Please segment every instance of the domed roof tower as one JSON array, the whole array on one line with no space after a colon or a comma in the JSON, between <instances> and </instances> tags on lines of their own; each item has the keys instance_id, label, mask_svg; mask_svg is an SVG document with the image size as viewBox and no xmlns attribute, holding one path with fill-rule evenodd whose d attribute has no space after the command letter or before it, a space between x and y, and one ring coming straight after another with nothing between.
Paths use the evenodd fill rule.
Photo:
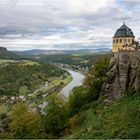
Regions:
<instances>
[{"instance_id":1,"label":"domed roof tower","mask_svg":"<svg viewBox=\"0 0 140 140\"><path fill-rule=\"evenodd\" d=\"M117 52L121 49L126 45L130 45L133 44L135 36L134 35L131 29L125 25L125 23L123 23L123 25L118 29L117 30L115 33L115 35L113 37L113 45L112 50L113 52Z\"/></svg>"},{"instance_id":2,"label":"domed roof tower","mask_svg":"<svg viewBox=\"0 0 140 140\"><path fill-rule=\"evenodd\" d=\"M123 23L123 24L116 32L114 36L115 37L135 37L131 29L124 24L126 23Z\"/></svg>"}]
</instances>

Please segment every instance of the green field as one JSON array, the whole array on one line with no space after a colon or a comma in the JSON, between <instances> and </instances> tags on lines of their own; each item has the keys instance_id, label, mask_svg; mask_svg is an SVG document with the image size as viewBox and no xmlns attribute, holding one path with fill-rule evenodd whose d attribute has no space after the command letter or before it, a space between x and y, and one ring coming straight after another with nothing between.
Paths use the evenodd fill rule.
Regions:
<instances>
[{"instance_id":1,"label":"green field","mask_svg":"<svg viewBox=\"0 0 140 140\"><path fill-rule=\"evenodd\" d=\"M35 65L39 65L39 63L34 61L28 61L30 60L26 61L25 61L20 64L23 66L24 66L31 65L29 66Z\"/></svg>"},{"instance_id":2,"label":"green field","mask_svg":"<svg viewBox=\"0 0 140 140\"><path fill-rule=\"evenodd\" d=\"M0 64L10 63L14 63L19 61L13 60L0 59Z\"/></svg>"}]
</instances>

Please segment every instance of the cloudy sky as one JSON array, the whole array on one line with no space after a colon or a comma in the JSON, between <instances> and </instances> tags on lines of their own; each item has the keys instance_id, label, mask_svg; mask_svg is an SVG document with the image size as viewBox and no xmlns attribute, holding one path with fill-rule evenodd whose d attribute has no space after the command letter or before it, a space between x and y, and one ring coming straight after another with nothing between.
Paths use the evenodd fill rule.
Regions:
<instances>
[{"instance_id":1,"label":"cloudy sky","mask_svg":"<svg viewBox=\"0 0 140 140\"><path fill-rule=\"evenodd\" d=\"M121 26L124 21L133 31L136 37L136 39L140 37L140 0L0 0L0 46L6 47L10 50L19 50L42 49L69 49L106 47L111 48L111 41L114 34L117 28Z\"/></svg>"}]
</instances>

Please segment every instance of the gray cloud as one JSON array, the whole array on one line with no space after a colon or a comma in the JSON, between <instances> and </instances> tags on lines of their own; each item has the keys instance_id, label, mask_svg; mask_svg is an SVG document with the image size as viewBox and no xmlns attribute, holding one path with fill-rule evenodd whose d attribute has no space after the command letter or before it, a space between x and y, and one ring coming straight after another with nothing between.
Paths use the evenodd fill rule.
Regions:
<instances>
[{"instance_id":1,"label":"gray cloud","mask_svg":"<svg viewBox=\"0 0 140 140\"><path fill-rule=\"evenodd\" d=\"M42 45L44 49L53 45L57 46L58 43L59 46L66 44L69 46L69 44L78 44L84 47L86 47L82 44L88 44L90 41L90 46L103 46L103 42L105 46L110 46L112 37L115 31L122 23L124 20L133 30L137 37L140 33L139 28L140 19L139 21L140 5L140 1L134 1L126 0L122 1L114 0L77 0L73 1L67 0L0 0L0 7L1 10L0 15L0 44L6 46L10 49L18 49L18 44L24 46L23 49L29 49L34 48L35 45L41 46Z\"/></svg>"}]
</instances>

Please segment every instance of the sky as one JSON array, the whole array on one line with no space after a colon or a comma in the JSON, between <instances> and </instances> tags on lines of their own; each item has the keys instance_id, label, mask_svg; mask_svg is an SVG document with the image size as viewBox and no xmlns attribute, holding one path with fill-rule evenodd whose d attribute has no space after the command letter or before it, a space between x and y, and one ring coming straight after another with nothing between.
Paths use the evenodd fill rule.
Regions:
<instances>
[{"instance_id":1,"label":"sky","mask_svg":"<svg viewBox=\"0 0 140 140\"><path fill-rule=\"evenodd\" d=\"M0 46L6 47L10 50L21 50L42 49L46 50L59 49L57 50L66 49L83 49L88 48L92 49L99 48L111 48L112 38L116 31L125 21L126 25L132 29L137 40L140 36L140 0L0 0Z\"/></svg>"}]
</instances>

